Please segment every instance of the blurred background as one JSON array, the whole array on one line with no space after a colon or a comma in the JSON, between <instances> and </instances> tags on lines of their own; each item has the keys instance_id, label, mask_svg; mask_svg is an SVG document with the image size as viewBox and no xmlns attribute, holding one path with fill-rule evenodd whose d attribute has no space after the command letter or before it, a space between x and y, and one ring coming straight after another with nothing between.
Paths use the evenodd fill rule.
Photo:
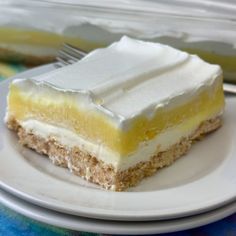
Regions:
<instances>
[{"instance_id":1,"label":"blurred background","mask_svg":"<svg viewBox=\"0 0 236 236\"><path fill-rule=\"evenodd\" d=\"M207 61L221 65L224 71L225 80L236 83L236 6L235 1L231 0L220 1L218 0L193 1L181 0L120 0L116 1L102 0L104 1L94 0L89 1L83 0L0 0L0 79L10 76L27 68L55 61L57 53L63 43L68 43L88 52L93 49L105 46L120 39L124 34L139 39L167 44L200 56Z\"/></svg>"}]
</instances>

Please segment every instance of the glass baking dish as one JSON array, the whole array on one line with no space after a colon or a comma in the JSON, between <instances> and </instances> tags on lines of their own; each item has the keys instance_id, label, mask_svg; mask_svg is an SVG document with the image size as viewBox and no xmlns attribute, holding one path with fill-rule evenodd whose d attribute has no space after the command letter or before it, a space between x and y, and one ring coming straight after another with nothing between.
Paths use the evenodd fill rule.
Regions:
<instances>
[{"instance_id":1,"label":"glass baking dish","mask_svg":"<svg viewBox=\"0 0 236 236\"><path fill-rule=\"evenodd\" d=\"M216 0L198 1L176 0L161 0L157 1L145 0L127 0L113 1L105 0L101 1L69 0L50 0L46 1L36 0L2 0L0 3L0 58L5 60L18 61L24 62L28 64L40 64L49 62L54 60L58 50L64 42L69 43L86 51L105 46L120 39L124 35L144 40L163 43L198 55L207 61L221 65L224 71L224 75L225 79L232 82L236 82L236 49L235 45L236 33L236 3L230 0L222 1Z\"/></svg>"}]
</instances>

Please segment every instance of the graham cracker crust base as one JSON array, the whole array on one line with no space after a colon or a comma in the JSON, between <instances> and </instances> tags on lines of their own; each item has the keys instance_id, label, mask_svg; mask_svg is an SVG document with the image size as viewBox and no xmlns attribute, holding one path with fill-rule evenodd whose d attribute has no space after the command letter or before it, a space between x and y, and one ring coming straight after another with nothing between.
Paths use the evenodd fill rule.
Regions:
<instances>
[{"instance_id":1,"label":"graham cracker crust base","mask_svg":"<svg viewBox=\"0 0 236 236\"><path fill-rule=\"evenodd\" d=\"M3 61L10 62L21 63L30 66L34 66L48 63L56 61L55 60L55 56L36 56L27 54L20 53L13 50L2 48L0 48L0 60Z\"/></svg>"},{"instance_id":2,"label":"graham cracker crust base","mask_svg":"<svg viewBox=\"0 0 236 236\"><path fill-rule=\"evenodd\" d=\"M187 153L194 141L201 139L206 134L215 130L221 126L223 120L219 117L205 121L200 125L190 137L184 138L178 143L177 143L167 150L162 152L158 152L149 159L149 161L139 163L134 166L122 171L116 171L113 166L107 164L86 152L82 151L77 147L69 148L59 143L53 138L45 139L23 129L14 118L10 118L7 123L8 127L16 131L19 137L19 142L23 145L32 149L41 154L47 155L54 164L60 166L68 168L73 173L91 182L99 185L106 189L109 189L115 191L123 191L128 188L136 185L143 179L156 173L158 169L171 165L175 160Z\"/></svg>"}]
</instances>

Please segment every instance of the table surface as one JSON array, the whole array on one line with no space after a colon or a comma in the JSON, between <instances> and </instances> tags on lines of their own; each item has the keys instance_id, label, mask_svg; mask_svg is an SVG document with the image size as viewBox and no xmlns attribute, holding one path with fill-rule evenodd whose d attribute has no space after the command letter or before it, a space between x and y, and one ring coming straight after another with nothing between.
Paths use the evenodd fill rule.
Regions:
<instances>
[{"instance_id":1,"label":"table surface","mask_svg":"<svg viewBox=\"0 0 236 236\"><path fill-rule=\"evenodd\" d=\"M11 236L28 235L32 236L37 235L51 236L58 235L63 235L74 236L79 235L84 236L93 235L95 236L100 234L89 233L85 232L77 232L45 224L31 219L19 214L4 206L0 203L0 236L3 235ZM236 213L226 218L211 224L193 229L174 233L162 234L160 235L165 236L232 236L236 235ZM26 67L22 65L1 63L0 61L0 81L5 79L13 75L26 69Z\"/></svg>"}]
</instances>

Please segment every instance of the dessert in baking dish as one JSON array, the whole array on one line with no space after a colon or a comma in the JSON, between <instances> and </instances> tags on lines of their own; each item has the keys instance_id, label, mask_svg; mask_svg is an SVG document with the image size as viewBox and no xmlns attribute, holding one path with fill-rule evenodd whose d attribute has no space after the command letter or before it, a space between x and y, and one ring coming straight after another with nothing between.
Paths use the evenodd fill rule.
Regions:
<instances>
[{"instance_id":1,"label":"dessert in baking dish","mask_svg":"<svg viewBox=\"0 0 236 236\"><path fill-rule=\"evenodd\" d=\"M18 62L23 63L29 65L37 65L52 62L54 62L60 48L62 47L63 43L68 43L78 47L86 51L90 51L95 48L103 46L101 43L94 42L77 37L69 37L59 34L41 31L32 31L24 29L4 28L0 28L0 60L14 62Z\"/></svg>"},{"instance_id":2,"label":"dessert in baking dish","mask_svg":"<svg viewBox=\"0 0 236 236\"><path fill-rule=\"evenodd\" d=\"M56 33L39 30L35 30L24 28L14 28L0 27L0 60L14 62L20 62L32 66L46 63L53 62L58 54L59 48L60 50L64 42L77 47L84 51L89 52L94 49L104 47L115 41L117 41L122 37L123 33L116 33L100 27L89 24L82 24L66 28L65 32ZM236 64L235 48L229 44L221 42L215 42L210 40L202 41L185 42L182 38L180 39L172 37L166 37L162 36L158 37L151 37L151 39L142 34L141 39L170 45L181 50L186 51L191 54L196 54L207 62L220 65L224 72L224 79L228 81L235 82L236 74L235 64ZM134 32L130 32L131 36Z\"/></svg>"},{"instance_id":3,"label":"dessert in baking dish","mask_svg":"<svg viewBox=\"0 0 236 236\"><path fill-rule=\"evenodd\" d=\"M222 72L220 66L208 64L198 57L162 44L146 42L125 37L106 48L93 51L77 63L31 78L13 80L10 86L6 119L8 127L16 131L22 144L40 153L48 155L54 164L67 167L74 173L89 181L100 185L107 189L122 191L140 182L144 177L152 175L160 168L169 165L188 151L194 141L205 134L218 128L221 124L221 118L224 106L224 96L222 88Z\"/></svg>"}]
</instances>

